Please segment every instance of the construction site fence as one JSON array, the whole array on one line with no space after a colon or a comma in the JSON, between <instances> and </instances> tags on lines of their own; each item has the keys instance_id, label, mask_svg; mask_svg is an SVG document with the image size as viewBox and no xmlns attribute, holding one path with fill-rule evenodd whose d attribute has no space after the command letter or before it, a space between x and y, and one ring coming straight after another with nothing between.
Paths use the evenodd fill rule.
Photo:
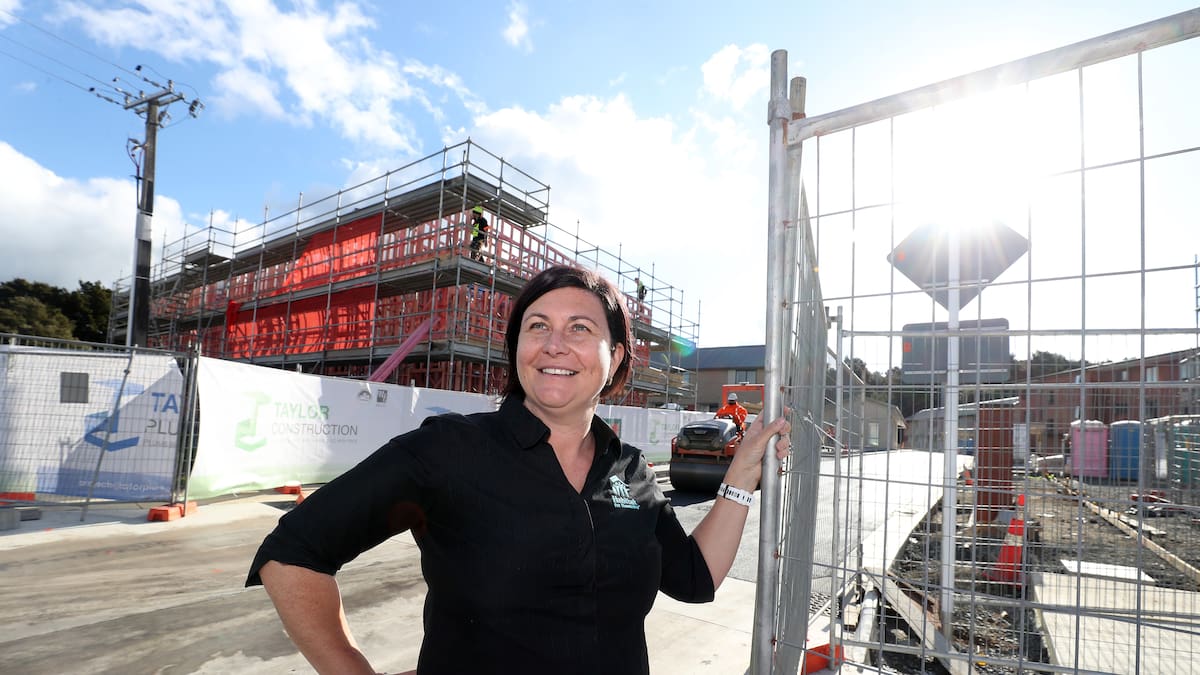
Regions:
<instances>
[{"instance_id":1,"label":"construction site fence","mask_svg":"<svg viewBox=\"0 0 1200 675\"><path fill-rule=\"evenodd\" d=\"M764 475L763 522L779 526L763 537L752 661L754 673L811 673L826 667L859 673L1200 673L1200 325L1200 230L1194 227L1194 180L1200 173L1200 118L1184 82L1200 63L1200 10L1189 11L844 110L818 115L804 110L805 81L787 79L787 52L772 55L769 274L768 330L767 391L778 387L792 411L793 452L775 485ZM999 356L984 358L986 344L999 345Z\"/></svg>"},{"instance_id":2,"label":"construction site fence","mask_svg":"<svg viewBox=\"0 0 1200 675\"><path fill-rule=\"evenodd\" d=\"M194 380L196 361L194 355L100 344L0 334L0 502L11 504L84 504L94 501L117 502L176 501L184 490L187 465L186 450L194 435Z\"/></svg>"},{"instance_id":3,"label":"construction site fence","mask_svg":"<svg viewBox=\"0 0 1200 675\"><path fill-rule=\"evenodd\" d=\"M76 506L99 502L162 502L172 504L242 492L329 481L395 436L416 428L427 416L449 411L468 413L495 410L499 402L498 388L483 386L488 378L502 382L503 372L482 370L480 363L433 363L433 377L448 387L441 389L309 374L190 354L4 334L0 343L0 503L9 506ZM669 460L670 440L684 423L711 416L706 413L641 408L620 397L599 407L598 414L653 461ZM405 364L400 373L411 383L429 374L423 364Z\"/></svg>"}]
</instances>

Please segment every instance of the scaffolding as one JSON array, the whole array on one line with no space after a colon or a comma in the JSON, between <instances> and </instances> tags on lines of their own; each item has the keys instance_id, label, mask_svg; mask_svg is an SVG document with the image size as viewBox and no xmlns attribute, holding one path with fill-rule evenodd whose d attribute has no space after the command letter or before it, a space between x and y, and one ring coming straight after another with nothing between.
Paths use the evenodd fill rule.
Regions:
<instances>
[{"instance_id":1,"label":"scaffolding","mask_svg":"<svg viewBox=\"0 0 1200 675\"><path fill-rule=\"evenodd\" d=\"M253 224L228 227L212 222L165 246L151 274L149 345L182 351L198 346L205 355L318 374L357 378L380 377L387 361L386 381L459 391L499 393L508 373L503 338L511 305L526 280L549 266L568 264L597 269L625 294L634 332L632 385L614 403L632 405L695 404L695 376L682 366L682 358L697 339L699 321L684 316L683 291L655 277L654 268L644 269L549 222L549 187L469 139L360 184L305 205L302 194L293 210ZM108 335L124 336L129 316L129 281L116 285ZM471 250L471 210L480 205L490 225L486 242L479 252ZM646 286L645 298L638 298L637 279Z\"/></svg>"}]
</instances>

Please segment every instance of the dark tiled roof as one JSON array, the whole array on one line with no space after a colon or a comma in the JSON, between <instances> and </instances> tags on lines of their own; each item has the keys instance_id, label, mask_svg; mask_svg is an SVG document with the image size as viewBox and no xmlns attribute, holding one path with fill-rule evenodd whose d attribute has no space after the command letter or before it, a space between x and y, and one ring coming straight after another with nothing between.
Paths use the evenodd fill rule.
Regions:
<instances>
[{"instance_id":1,"label":"dark tiled roof","mask_svg":"<svg viewBox=\"0 0 1200 675\"><path fill-rule=\"evenodd\" d=\"M722 347L700 348L691 355L683 357L681 366L689 370L728 369L757 369L765 367L765 345L753 345Z\"/></svg>"}]
</instances>

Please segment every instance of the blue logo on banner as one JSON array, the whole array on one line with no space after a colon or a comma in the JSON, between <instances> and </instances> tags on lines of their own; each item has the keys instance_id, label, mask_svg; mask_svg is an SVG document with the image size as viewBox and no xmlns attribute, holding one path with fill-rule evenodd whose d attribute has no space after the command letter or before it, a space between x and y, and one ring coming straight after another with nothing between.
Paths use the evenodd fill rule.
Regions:
<instances>
[{"instance_id":1,"label":"blue logo on banner","mask_svg":"<svg viewBox=\"0 0 1200 675\"><path fill-rule=\"evenodd\" d=\"M116 409L111 416L105 411L85 415L85 430L84 441L99 448L105 448L109 453L136 446L141 438L135 435L124 439L115 438L119 428L120 408L120 397L141 395L146 388L139 384L126 383L122 393L122 380L112 379L97 381L98 385L112 388L113 394L110 409ZM105 440L107 435L107 445Z\"/></svg>"}]
</instances>

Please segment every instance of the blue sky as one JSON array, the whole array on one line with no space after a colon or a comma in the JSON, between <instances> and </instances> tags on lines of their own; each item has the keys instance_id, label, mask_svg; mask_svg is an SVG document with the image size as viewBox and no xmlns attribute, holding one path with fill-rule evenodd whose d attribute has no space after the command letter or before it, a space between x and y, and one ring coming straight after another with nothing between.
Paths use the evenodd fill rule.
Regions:
<instances>
[{"instance_id":1,"label":"blue sky","mask_svg":"<svg viewBox=\"0 0 1200 675\"><path fill-rule=\"evenodd\" d=\"M276 1L272 0L104 2L0 0L0 278L22 277L73 288L79 279L111 282L130 273L136 204L126 141L144 135L140 118L85 91L143 65L154 80L173 79L181 92L206 104L198 119L188 119L180 103L159 135L154 249L207 222L260 221L265 207L275 214L290 209L302 191L308 199L323 196L469 137L551 186L550 220L612 251L684 291L684 316L700 319L700 346L762 343L766 212L766 101L770 50L788 49L790 74L808 77L808 112L827 112L1189 9L1187 3L1166 1L833 3L771 2L472 2L440 3Z\"/></svg>"}]
</instances>

